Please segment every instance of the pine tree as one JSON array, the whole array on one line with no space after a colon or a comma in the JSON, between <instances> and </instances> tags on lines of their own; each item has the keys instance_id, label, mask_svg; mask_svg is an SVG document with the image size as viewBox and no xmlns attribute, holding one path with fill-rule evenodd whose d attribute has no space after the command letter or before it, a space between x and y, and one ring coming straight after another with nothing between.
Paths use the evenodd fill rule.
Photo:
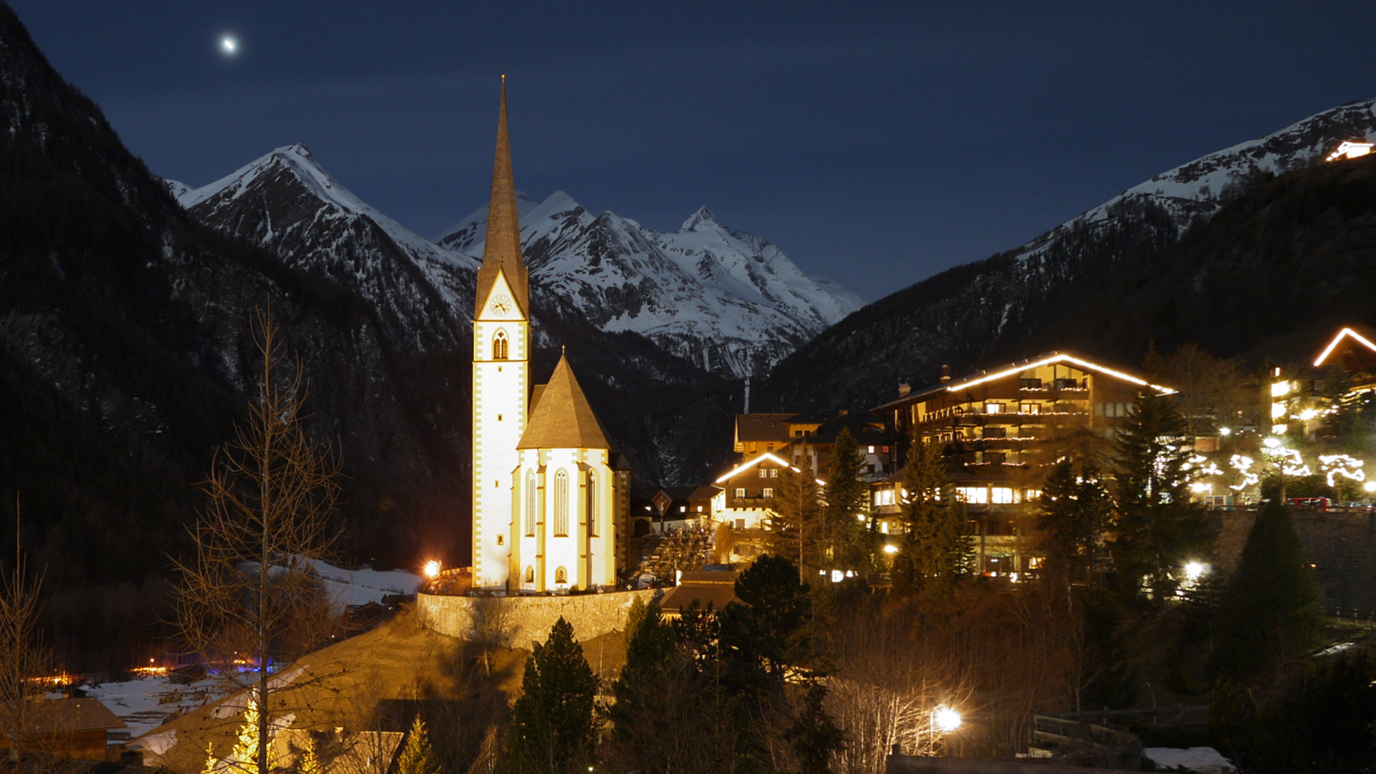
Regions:
<instances>
[{"instance_id":1,"label":"pine tree","mask_svg":"<svg viewBox=\"0 0 1376 774\"><path fill-rule=\"evenodd\" d=\"M1190 502L1185 464L1190 454L1182 421L1166 397L1145 392L1130 411L1116 443L1114 510L1116 537L1111 551L1122 591L1136 595L1144 582L1157 601L1171 597L1178 586L1178 574L1186 561L1204 555L1208 549L1208 531L1202 508Z\"/></svg>"},{"instance_id":2,"label":"pine tree","mask_svg":"<svg viewBox=\"0 0 1376 774\"><path fill-rule=\"evenodd\" d=\"M280 763L278 753L271 741L271 730L269 729L269 742L266 746L260 745L262 715L256 700L250 691L245 707L243 720L230 755L222 761L215 758L213 754L213 747L207 747L208 758L205 771L226 774L252 774L265 765L269 771L278 767Z\"/></svg>"},{"instance_id":3,"label":"pine tree","mask_svg":"<svg viewBox=\"0 0 1376 774\"><path fill-rule=\"evenodd\" d=\"M864 474L864 456L857 441L848 428L842 428L834 443L829 468L826 474L825 505L825 544L832 560L831 567L844 570L868 571L874 568L878 541L864 518L869 509L869 490Z\"/></svg>"},{"instance_id":4,"label":"pine tree","mask_svg":"<svg viewBox=\"0 0 1376 774\"><path fill-rule=\"evenodd\" d=\"M439 774L441 768L437 757L430 743L427 730L423 720L418 715L413 724L404 749L398 763L397 774Z\"/></svg>"},{"instance_id":5,"label":"pine tree","mask_svg":"<svg viewBox=\"0 0 1376 774\"><path fill-rule=\"evenodd\" d=\"M969 519L964 504L956 502L953 489L949 485L946 466L939 447L914 437L903 473L904 498L902 503L905 541L894 561L895 584L902 590L917 591L935 584L947 590L953 589L955 580L968 571L973 551Z\"/></svg>"},{"instance_id":6,"label":"pine tree","mask_svg":"<svg viewBox=\"0 0 1376 774\"><path fill-rule=\"evenodd\" d=\"M1245 545L1236 571L1229 580L1219 604L1216 626L1217 635L1216 662L1221 672L1244 675L1274 668L1311 645L1320 634L1322 621L1321 595L1287 508L1278 501L1271 501L1259 512Z\"/></svg>"},{"instance_id":7,"label":"pine tree","mask_svg":"<svg viewBox=\"0 0 1376 774\"><path fill-rule=\"evenodd\" d=\"M1096 469L1091 464L1077 477L1074 462L1067 457L1054 465L1042 486L1042 493L1038 506L1037 530L1047 562L1046 574L1058 588L1066 588L1073 582L1092 578L1096 563L1096 551L1099 539L1108 523L1111 501Z\"/></svg>"},{"instance_id":8,"label":"pine tree","mask_svg":"<svg viewBox=\"0 0 1376 774\"><path fill-rule=\"evenodd\" d=\"M568 622L560 616L544 644L535 644L533 653L527 661L522 683L522 693L513 706L508 744L508 757L514 772L558 773L577 771L591 755L594 738L594 709L597 681Z\"/></svg>"}]
</instances>

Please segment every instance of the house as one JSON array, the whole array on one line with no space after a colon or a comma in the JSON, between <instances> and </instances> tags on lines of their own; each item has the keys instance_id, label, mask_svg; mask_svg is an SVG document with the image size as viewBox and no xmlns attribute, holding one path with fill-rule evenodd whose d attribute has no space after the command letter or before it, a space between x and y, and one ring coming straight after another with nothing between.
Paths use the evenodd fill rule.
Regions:
<instances>
[{"instance_id":1,"label":"house","mask_svg":"<svg viewBox=\"0 0 1376 774\"><path fill-rule=\"evenodd\" d=\"M712 517L713 500L722 489L712 485L693 487L675 487L659 489L640 489L632 490L630 507L631 537L642 537L653 530L680 529L702 525Z\"/></svg>"},{"instance_id":2,"label":"house","mask_svg":"<svg viewBox=\"0 0 1376 774\"><path fill-rule=\"evenodd\" d=\"M840 411L831 412L738 414L736 418L735 450L743 461L765 453L772 453L796 466L809 464L814 475L824 477L830 466L832 449L842 430L848 430L858 443L865 458L863 464L866 474L873 479L881 478L893 471L895 455L890 435L883 419L864 412Z\"/></svg>"},{"instance_id":3,"label":"house","mask_svg":"<svg viewBox=\"0 0 1376 774\"><path fill-rule=\"evenodd\" d=\"M696 602L699 608L704 611L720 612L732 601L736 600L735 585L739 573L735 571L719 570L682 572L678 585L667 593L661 603L662 614L667 619L680 618L683 611Z\"/></svg>"},{"instance_id":4,"label":"house","mask_svg":"<svg viewBox=\"0 0 1376 774\"><path fill-rule=\"evenodd\" d=\"M90 698L26 700L23 721L23 750L30 752L40 752L67 758L96 761L106 761L109 730L125 728L126 724L99 700ZM0 727L8 730L0 735L0 750L9 751L13 742L10 736L15 726L15 702L0 705Z\"/></svg>"},{"instance_id":5,"label":"house","mask_svg":"<svg viewBox=\"0 0 1376 774\"><path fill-rule=\"evenodd\" d=\"M722 490L713 501L712 516L714 521L727 524L738 530L764 528L768 522L780 472L784 469L793 467L788 461L771 452L763 452L755 455L718 478L713 484Z\"/></svg>"},{"instance_id":6,"label":"house","mask_svg":"<svg viewBox=\"0 0 1376 774\"><path fill-rule=\"evenodd\" d=\"M974 523L978 572L997 577L1036 571L1039 561L1031 539L1042 477L1041 464L1052 461L1060 450L1099 445L1115 437L1140 393L1170 394L1175 391L1124 371L1067 353L1055 353L997 370L954 379L946 372L938 383L923 390L900 389L900 397L872 410L890 416L899 439L913 438L939 446L953 465L950 483L956 498L965 503ZM903 531L897 520L903 500L901 471L871 485L872 500L882 531L894 534Z\"/></svg>"},{"instance_id":7,"label":"house","mask_svg":"<svg viewBox=\"0 0 1376 774\"><path fill-rule=\"evenodd\" d=\"M1274 436L1294 432L1311 438L1321 431L1325 417L1337 411L1341 405L1353 406L1360 402L1376 399L1376 333L1361 326L1349 326L1343 328L1319 351L1308 372L1288 374L1272 362L1267 364L1269 378L1265 386L1270 419L1270 431Z\"/></svg>"},{"instance_id":8,"label":"house","mask_svg":"<svg viewBox=\"0 0 1376 774\"><path fill-rule=\"evenodd\" d=\"M1359 141L1343 141L1338 146L1325 160L1329 162L1336 161L1342 159L1353 159L1362 157L1371 154L1374 144L1371 142Z\"/></svg>"}]
</instances>

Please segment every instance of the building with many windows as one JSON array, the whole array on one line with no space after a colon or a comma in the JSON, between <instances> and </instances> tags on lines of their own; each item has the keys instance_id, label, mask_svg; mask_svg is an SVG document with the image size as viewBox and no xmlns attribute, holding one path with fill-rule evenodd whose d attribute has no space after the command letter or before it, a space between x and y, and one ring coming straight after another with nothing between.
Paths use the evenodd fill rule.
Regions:
<instances>
[{"instance_id":1,"label":"building with many windows","mask_svg":"<svg viewBox=\"0 0 1376 774\"><path fill-rule=\"evenodd\" d=\"M938 384L918 391L900 389L900 397L873 410L890 416L898 438L938 445L951 464L950 483L953 494L966 504L974 524L978 571L998 576L1035 571L1038 563L1033 536L1035 507L1044 474L1042 466L1067 453L1100 452L1117 433L1135 400L1145 391L1168 395L1175 390L1150 383L1141 377L1067 353L1056 353L991 372L983 372L956 380L945 374ZM901 533L902 470L872 486L872 501L883 532Z\"/></svg>"}]
</instances>

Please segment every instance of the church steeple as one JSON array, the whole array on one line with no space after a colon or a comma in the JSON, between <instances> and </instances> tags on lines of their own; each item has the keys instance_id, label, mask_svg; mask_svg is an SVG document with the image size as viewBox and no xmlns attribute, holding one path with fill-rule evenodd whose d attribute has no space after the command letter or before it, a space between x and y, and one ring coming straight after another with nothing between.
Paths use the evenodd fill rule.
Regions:
<instances>
[{"instance_id":1,"label":"church steeple","mask_svg":"<svg viewBox=\"0 0 1376 774\"><path fill-rule=\"evenodd\" d=\"M488 217L483 263L478 276L475 315L481 315L499 275L503 275L511 291L519 316L529 319L529 304L528 275L522 254L519 219L508 129L505 77L503 74L495 165Z\"/></svg>"}]
</instances>

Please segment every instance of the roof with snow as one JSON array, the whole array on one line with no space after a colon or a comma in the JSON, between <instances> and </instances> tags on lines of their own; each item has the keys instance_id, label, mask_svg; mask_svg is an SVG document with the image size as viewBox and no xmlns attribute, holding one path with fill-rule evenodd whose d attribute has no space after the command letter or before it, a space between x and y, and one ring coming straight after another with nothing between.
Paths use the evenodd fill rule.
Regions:
<instances>
[{"instance_id":1,"label":"roof with snow","mask_svg":"<svg viewBox=\"0 0 1376 774\"><path fill-rule=\"evenodd\" d=\"M548 384L538 391L538 400L532 407L527 427L518 445L518 449L611 449L610 445L581 387L578 383L566 356L560 359Z\"/></svg>"}]
</instances>

